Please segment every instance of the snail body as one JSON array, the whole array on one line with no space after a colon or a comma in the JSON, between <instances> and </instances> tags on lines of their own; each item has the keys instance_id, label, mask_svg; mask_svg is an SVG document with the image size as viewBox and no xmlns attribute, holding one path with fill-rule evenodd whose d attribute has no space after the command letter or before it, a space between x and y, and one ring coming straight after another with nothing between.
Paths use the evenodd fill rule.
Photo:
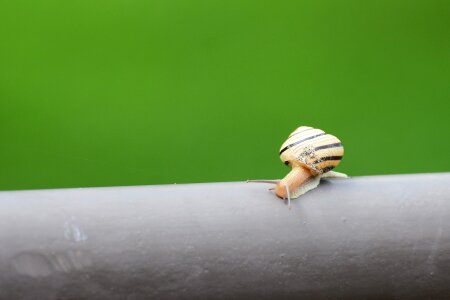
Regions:
<instances>
[{"instance_id":1,"label":"snail body","mask_svg":"<svg viewBox=\"0 0 450 300\"><path fill-rule=\"evenodd\" d=\"M290 199L294 199L319 185L321 178L328 177L335 177L344 178L348 176L341 173L331 171L339 164L344 154L344 148L341 142L337 137L326 133L322 130L306 126L301 126L292 132L284 143L280 146L280 160L293 169L281 180L258 181L277 184L274 189L277 196L283 199L288 199L290 204Z\"/></svg>"}]
</instances>

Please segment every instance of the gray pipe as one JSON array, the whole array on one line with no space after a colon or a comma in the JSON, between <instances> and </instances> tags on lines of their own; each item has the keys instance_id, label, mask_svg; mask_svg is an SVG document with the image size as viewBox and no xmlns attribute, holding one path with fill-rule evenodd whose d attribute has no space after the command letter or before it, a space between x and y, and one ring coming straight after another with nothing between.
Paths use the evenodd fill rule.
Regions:
<instances>
[{"instance_id":1,"label":"gray pipe","mask_svg":"<svg viewBox=\"0 0 450 300\"><path fill-rule=\"evenodd\" d=\"M19 191L0 192L0 299L227 299L450 299L450 173L433 174L360 177L343 180L326 180L316 189L293 201L292 211L268 190L269 185L244 182L176 185Z\"/></svg>"}]
</instances>

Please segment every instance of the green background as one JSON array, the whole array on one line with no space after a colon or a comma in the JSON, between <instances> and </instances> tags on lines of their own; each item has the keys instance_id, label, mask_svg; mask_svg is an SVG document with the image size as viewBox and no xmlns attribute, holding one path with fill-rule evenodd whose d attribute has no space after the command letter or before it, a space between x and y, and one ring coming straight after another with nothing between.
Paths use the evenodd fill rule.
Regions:
<instances>
[{"instance_id":1,"label":"green background","mask_svg":"<svg viewBox=\"0 0 450 300\"><path fill-rule=\"evenodd\" d=\"M359 175L450 171L449 110L450 56L450 1L307 1L121 0L39 1L21 0L0 2L0 189L19 189L153 184L281 178L288 170L279 159L278 151L288 134L298 126L307 125L320 128L339 137L345 145L346 155L337 170L354 176Z\"/></svg>"}]
</instances>

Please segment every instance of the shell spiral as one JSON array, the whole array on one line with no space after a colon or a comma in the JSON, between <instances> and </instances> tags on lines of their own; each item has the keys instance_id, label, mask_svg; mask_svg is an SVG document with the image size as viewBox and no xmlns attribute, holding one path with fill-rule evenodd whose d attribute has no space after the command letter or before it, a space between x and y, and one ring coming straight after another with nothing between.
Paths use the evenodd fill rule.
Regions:
<instances>
[{"instance_id":1,"label":"shell spiral","mask_svg":"<svg viewBox=\"0 0 450 300\"><path fill-rule=\"evenodd\" d=\"M322 130L306 126L301 126L291 133L286 141L282 145L280 149L280 159L287 165L292 167L297 166L302 166L310 170L313 175L317 175L325 173L336 167L340 162L344 153L344 149L340 140L334 136L326 133Z\"/></svg>"}]
</instances>

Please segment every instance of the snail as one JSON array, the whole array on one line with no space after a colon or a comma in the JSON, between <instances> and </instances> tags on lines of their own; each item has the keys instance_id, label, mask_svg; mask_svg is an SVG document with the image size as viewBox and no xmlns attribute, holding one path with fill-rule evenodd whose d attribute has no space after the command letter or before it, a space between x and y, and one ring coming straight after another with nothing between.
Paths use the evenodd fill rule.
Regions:
<instances>
[{"instance_id":1,"label":"snail","mask_svg":"<svg viewBox=\"0 0 450 300\"><path fill-rule=\"evenodd\" d=\"M291 199L294 199L318 186L321 178L347 178L346 174L331 171L340 163L344 153L344 149L340 140L334 136L326 133L322 130L306 126L301 126L291 133L288 138L282 145L279 152L281 161L293 169L281 180L249 180L246 182L259 182L277 184L273 189L279 198L288 200L289 209L291 207Z\"/></svg>"}]
</instances>

